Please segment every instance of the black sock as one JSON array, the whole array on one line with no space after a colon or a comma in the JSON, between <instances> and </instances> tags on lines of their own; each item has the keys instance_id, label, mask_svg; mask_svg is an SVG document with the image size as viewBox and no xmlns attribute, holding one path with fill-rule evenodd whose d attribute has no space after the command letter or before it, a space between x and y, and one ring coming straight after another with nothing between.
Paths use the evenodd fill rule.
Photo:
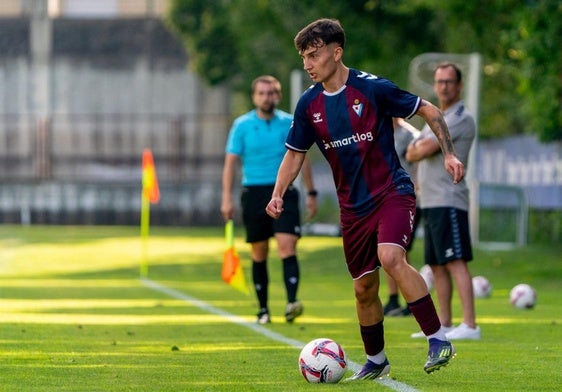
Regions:
<instances>
[{"instance_id":1,"label":"black sock","mask_svg":"<svg viewBox=\"0 0 562 392\"><path fill-rule=\"evenodd\" d=\"M389 301L388 301L390 304L399 305L399 301L398 294L393 294L389 295Z\"/></svg>"},{"instance_id":2,"label":"black sock","mask_svg":"<svg viewBox=\"0 0 562 392\"><path fill-rule=\"evenodd\" d=\"M268 309L268 284L269 282L268 277L267 264L267 260L260 262L253 260L252 267L252 273L254 286L259 304L260 309Z\"/></svg>"},{"instance_id":3,"label":"black sock","mask_svg":"<svg viewBox=\"0 0 562 392\"><path fill-rule=\"evenodd\" d=\"M287 299L289 303L295 302L297 293L300 276L298 261L296 256L290 256L283 259L283 270L284 280L286 288L287 294Z\"/></svg>"}]
</instances>

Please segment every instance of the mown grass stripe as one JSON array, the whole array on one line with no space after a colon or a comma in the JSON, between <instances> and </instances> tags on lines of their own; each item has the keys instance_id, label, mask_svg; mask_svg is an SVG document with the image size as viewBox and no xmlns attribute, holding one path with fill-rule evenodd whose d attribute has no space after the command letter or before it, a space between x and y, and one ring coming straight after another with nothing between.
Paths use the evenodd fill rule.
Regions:
<instances>
[{"instance_id":1,"label":"mown grass stripe","mask_svg":"<svg viewBox=\"0 0 562 392\"><path fill-rule=\"evenodd\" d=\"M143 284L152 289L170 296L176 299L182 300L205 311L222 317L231 322L248 328L257 333L276 341L286 344L295 348L300 349L305 345L305 343L292 339L278 333L272 331L258 324L247 321L240 317L230 313L224 310L213 306L201 300L189 295L156 282L147 278L141 278ZM374 381L398 392L418 392L415 388L387 377ZM352 361L348 361L348 367L354 372L360 369L361 365Z\"/></svg>"}]
</instances>

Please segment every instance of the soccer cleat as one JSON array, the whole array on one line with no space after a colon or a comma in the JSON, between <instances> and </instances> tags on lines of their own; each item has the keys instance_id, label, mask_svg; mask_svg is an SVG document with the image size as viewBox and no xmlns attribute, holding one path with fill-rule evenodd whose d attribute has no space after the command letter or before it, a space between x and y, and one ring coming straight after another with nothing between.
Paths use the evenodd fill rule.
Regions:
<instances>
[{"instance_id":1,"label":"soccer cleat","mask_svg":"<svg viewBox=\"0 0 562 392\"><path fill-rule=\"evenodd\" d=\"M461 323L459 326L448 332L446 334L447 339L452 340L480 340L481 336L481 331L479 327L473 328L469 327L466 323Z\"/></svg>"},{"instance_id":2,"label":"soccer cleat","mask_svg":"<svg viewBox=\"0 0 562 392\"><path fill-rule=\"evenodd\" d=\"M389 302L384 306L383 311L385 316L401 316L403 311L403 310L398 303L394 302Z\"/></svg>"},{"instance_id":3,"label":"soccer cleat","mask_svg":"<svg viewBox=\"0 0 562 392\"><path fill-rule=\"evenodd\" d=\"M428 374L433 372L448 364L450 360L455 354L454 346L448 341L444 341L437 339L429 339L429 348L427 360L424 366L424 369Z\"/></svg>"},{"instance_id":4,"label":"soccer cleat","mask_svg":"<svg viewBox=\"0 0 562 392\"><path fill-rule=\"evenodd\" d=\"M296 302L289 303L287 304L285 312L285 317L287 322L293 322L295 318L299 317L303 312L303 306L301 302L299 301L294 301Z\"/></svg>"},{"instance_id":5,"label":"soccer cleat","mask_svg":"<svg viewBox=\"0 0 562 392\"><path fill-rule=\"evenodd\" d=\"M418 331L420 332L413 333L411 334L411 338L424 338L427 336L422 332L424 331ZM455 328L452 326L450 327L442 326L443 330L445 333L446 334L452 331Z\"/></svg>"},{"instance_id":6,"label":"soccer cleat","mask_svg":"<svg viewBox=\"0 0 562 392\"><path fill-rule=\"evenodd\" d=\"M384 359L386 360L381 364L376 364L372 361L368 360L362 368L352 376L346 379L345 381L368 380L372 380L384 377L390 373L390 365L388 359Z\"/></svg>"},{"instance_id":7,"label":"soccer cleat","mask_svg":"<svg viewBox=\"0 0 562 392\"><path fill-rule=\"evenodd\" d=\"M269 315L269 310L265 308L262 308L257 315L257 323L262 325L267 324L271 322L270 313Z\"/></svg>"},{"instance_id":8,"label":"soccer cleat","mask_svg":"<svg viewBox=\"0 0 562 392\"><path fill-rule=\"evenodd\" d=\"M405 316L411 316L412 314L412 313L409 307L407 305L406 307L402 309L402 315Z\"/></svg>"}]
</instances>

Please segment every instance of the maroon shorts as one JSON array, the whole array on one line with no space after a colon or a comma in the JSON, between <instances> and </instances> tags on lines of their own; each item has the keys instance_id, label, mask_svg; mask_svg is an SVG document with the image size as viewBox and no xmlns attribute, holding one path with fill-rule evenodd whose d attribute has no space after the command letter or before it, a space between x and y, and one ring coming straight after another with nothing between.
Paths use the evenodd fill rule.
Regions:
<instances>
[{"instance_id":1,"label":"maroon shorts","mask_svg":"<svg viewBox=\"0 0 562 392\"><path fill-rule=\"evenodd\" d=\"M357 279L368 273L375 271L380 265L377 250L379 244L391 244L406 249L411 240L416 211L416 204L415 197L411 195L400 195L394 194L389 196L369 214L363 217L354 216L342 216L342 232L344 252L348 269L353 279Z\"/></svg>"}]
</instances>

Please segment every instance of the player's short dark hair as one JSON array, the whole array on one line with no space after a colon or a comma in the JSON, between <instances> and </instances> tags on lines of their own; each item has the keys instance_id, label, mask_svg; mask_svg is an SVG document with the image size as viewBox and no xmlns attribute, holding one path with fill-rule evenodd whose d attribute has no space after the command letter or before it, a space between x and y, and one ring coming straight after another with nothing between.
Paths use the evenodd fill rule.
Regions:
<instances>
[{"instance_id":1,"label":"player's short dark hair","mask_svg":"<svg viewBox=\"0 0 562 392\"><path fill-rule=\"evenodd\" d=\"M345 32L339 21L335 19L322 18L311 23L298 32L294 39L294 43L297 50L301 53L310 47L319 47L333 43L336 43L343 49L345 45Z\"/></svg>"},{"instance_id":2,"label":"player's short dark hair","mask_svg":"<svg viewBox=\"0 0 562 392\"><path fill-rule=\"evenodd\" d=\"M462 80L462 73L460 69L455 63L449 61L445 61L440 63L436 66L434 70L434 74L439 69L447 68L449 67L453 68L456 74L457 82L461 82Z\"/></svg>"}]
</instances>

